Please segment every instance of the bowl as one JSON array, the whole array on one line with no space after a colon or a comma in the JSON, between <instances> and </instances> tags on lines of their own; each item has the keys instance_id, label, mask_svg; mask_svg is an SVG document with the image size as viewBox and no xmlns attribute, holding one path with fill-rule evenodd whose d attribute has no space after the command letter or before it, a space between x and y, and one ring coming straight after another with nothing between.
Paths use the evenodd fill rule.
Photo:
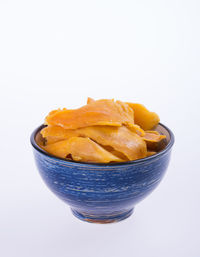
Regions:
<instances>
[{"instance_id":1,"label":"bowl","mask_svg":"<svg viewBox=\"0 0 200 257\"><path fill-rule=\"evenodd\" d=\"M167 145L163 150L151 156L133 161L119 163L105 164L87 163L71 161L56 157L48 153L38 146L35 139L38 135L40 130L45 126L43 125L34 130L31 136L31 143L33 147L34 158L41 177L52 192L70 206L73 214L78 218L84 221L95 223L109 223L121 221L129 217L133 212L135 205L152 192L158 185L161 181L169 164L171 151L174 141L174 135L165 125L159 124L156 129L162 134L166 135L166 139Z\"/></svg>"}]
</instances>

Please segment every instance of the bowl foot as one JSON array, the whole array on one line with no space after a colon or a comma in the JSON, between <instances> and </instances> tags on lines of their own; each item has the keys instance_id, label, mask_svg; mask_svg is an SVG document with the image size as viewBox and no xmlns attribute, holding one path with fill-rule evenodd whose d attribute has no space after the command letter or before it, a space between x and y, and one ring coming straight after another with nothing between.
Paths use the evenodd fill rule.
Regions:
<instances>
[{"instance_id":1,"label":"bowl foot","mask_svg":"<svg viewBox=\"0 0 200 257\"><path fill-rule=\"evenodd\" d=\"M94 215L83 212L76 211L75 209L71 209L74 216L83 221L89 222L90 223L94 223L105 224L117 222L121 221L129 217L133 212L134 208L133 208L129 210L124 212L117 212L109 214L103 215Z\"/></svg>"}]
</instances>

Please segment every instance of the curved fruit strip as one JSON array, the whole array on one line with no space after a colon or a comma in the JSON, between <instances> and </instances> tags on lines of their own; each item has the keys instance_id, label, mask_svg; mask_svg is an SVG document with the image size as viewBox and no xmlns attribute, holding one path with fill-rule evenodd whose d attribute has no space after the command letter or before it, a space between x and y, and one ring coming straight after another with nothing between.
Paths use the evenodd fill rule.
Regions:
<instances>
[{"instance_id":1,"label":"curved fruit strip","mask_svg":"<svg viewBox=\"0 0 200 257\"><path fill-rule=\"evenodd\" d=\"M71 137L71 138L48 145L43 147L43 149L47 151L49 153L54 155L58 157L65 158L69 155L71 155L73 160L77 161L88 162L106 163L111 162L120 162L124 161L111 153L107 151L99 145L88 138L76 137Z\"/></svg>"},{"instance_id":2,"label":"curved fruit strip","mask_svg":"<svg viewBox=\"0 0 200 257\"><path fill-rule=\"evenodd\" d=\"M147 151L147 157L151 156L157 153L154 151Z\"/></svg>"},{"instance_id":3,"label":"curved fruit strip","mask_svg":"<svg viewBox=\"0 0 200 257\"><path fill-rule=\"evenodd\" d=\"M157 151L155 152L162 150L166 145L166 137L165 135L161 135L156 131L145 131L145 135L142 137L143 139L146 143L148 150L153 151Z\"/></svg>"},{"instance_id":4,"label":"curved fruit strip","mask_svg":"<svg viewBox=\"0 0 200 257\"><path fill-rule=\"evenodd\" d=\"M98 100L84 106L78 109L70 110L66 109L60 110L55 111L47 116L45 122L48 125L57 125L62 127L66 129L75 129L90 126L97 125L120 126L124 124L131 127L134 125L133 115L133 111L126 103L120 102L114 102L114 100Z\"/></svg>"},{"instance_id":5,"label":"curved fruit strip","mask_svg":"<svg viewBox=\"0 0 200 257\"><path fill-rule=\"evenodd\" d=\"M78 135L76 131L77 130L67 130L59 126L48 126L44 128L40 131L40 133L44 139L45 138L47 146L49 144L51 144L60 141L65 140Z\"/></svg>"},{"instance_id":6,"label":"curved fruit strip","mask_svg":"<svg viewBox=\"0 0 200 257\"><path fill-rule=\"evenodd\" d=\"M118 127L106 126L94 126L82 128L75 130L67 130L57 126L48 126L41 131L42 136L46 138L47 144L51 144L53 139L55 143L55 140L60 141L72 137L77 136L82 137L86 137L90 138L99 144L105 146L109 146L113 148L113 150L120 152L128 158L128 160L134 160L146 157L147 151L146 145L143 139L135 133L131 131L125 126Z\"/></svg>"},{"instance_id":7,"label":"curved fruit strip","mask_svg":"<svg viewBox=\"0 0 200 257\"><path fill-rule=\"evenodd\" d=\"M143 141L141 137L129 130L127 127L124 126L118 127L98 126L94 126L92 127L88 127L76 130L79 134L79 136L85 136L90 138L99 144L112 147L113 149L124 154L129 160L135 160L140 158L144 158L146 156L147 150L145 142Z\"/></svg>"},{"instance_id":8,"label":"curved fruit strip","mask_svg":"<svg viewBox=\"0 0 200 257\"><path fill-rule=\"evenodd\" d=\"M134 118L135 124L139 125L143 130L150 130L157 126L160 120L158 115L154 112L150 112L144 105L136 103L126 103L133 109L134 113Z\"/></svg>"}]
</instances>

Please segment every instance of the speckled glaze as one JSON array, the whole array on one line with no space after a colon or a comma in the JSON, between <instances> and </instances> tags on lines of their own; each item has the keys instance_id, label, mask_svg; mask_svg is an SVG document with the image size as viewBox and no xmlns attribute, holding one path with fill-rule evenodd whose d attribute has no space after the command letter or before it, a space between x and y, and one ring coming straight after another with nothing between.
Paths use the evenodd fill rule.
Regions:
<instances>
[{"instance_id":1,"label":"speckled glaze","mask_svg":"<svg viewBox=\"0 0 200 257\"><path fill-rule=\"evenodd\" d=\"M167 136L168 145L164 150L152 156L139 160L116 164L100 164L82 163L70 161L55 157L47 153L38 146L35 141L36 134L40 131L43 126L41 126L32 133L31 140L35 159L37 167L44 181L51 190L56 195L70 206L74 215L80 219L85 221L99 223L107 223L116 222L125 219L131 215L135 205L153 191L160 182L169 164L171 149L174 142L174 137L171 131L163 125L159 123L158 131Z\"/></svg>"}]
</instances>

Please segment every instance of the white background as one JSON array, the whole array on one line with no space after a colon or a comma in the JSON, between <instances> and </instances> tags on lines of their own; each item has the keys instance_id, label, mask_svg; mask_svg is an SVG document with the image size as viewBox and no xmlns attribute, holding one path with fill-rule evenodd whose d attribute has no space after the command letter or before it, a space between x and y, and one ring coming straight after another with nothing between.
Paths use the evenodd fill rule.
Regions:
<instances>
[{"instance_id":1,"label":"white background","mask_svg":"<svg viewBox=\"0 0 200 257\"><path fill-rule=\"evenodd\" d=\"M0 0L0 107L1 111L0 142L1 153L0 194L0 256L5 257L108 257L134 256L139 257L200 257L200 178L199 159L200 135L199 131L200 87L200 33L200 4L199 0L152 0L130 1L105 0L97 1L59 0L19 1ZM152 194L137 206L132 217L120 223L108 225L97 225L81 222L72 215L68 206L55 197L46 187L40 177L34 164L29 137L34 128L42 123L46 114L52 109L62 107L74 108L85 104L87 96L98 98L111 98L142 103L160 115L161 121L172 129L176 138L170 165L164 180Z\"/></svg>"}]
</instances>

